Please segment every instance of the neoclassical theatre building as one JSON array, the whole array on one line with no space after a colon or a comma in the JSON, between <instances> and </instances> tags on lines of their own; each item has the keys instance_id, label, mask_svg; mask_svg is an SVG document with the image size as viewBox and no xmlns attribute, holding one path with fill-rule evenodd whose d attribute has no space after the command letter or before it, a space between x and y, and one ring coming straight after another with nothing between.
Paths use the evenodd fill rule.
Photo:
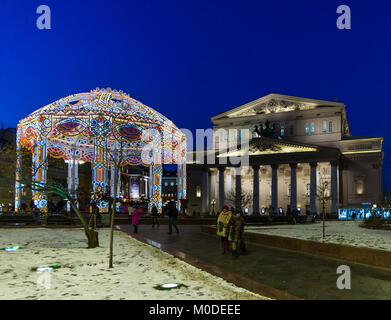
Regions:
<instances>
[{"instance_id":1,"label":"neoclassical theatre building","mask_svg":"<svg viewBox=\"0 0 391 320\"><path fill-rule=\"evenodd\" d=\"M378 203L382 198L382 164L383 158L382 145L383 137L355 137L350 133L345 104L335 101L326 101L276 94L271 94L210 118L213 124L213 147L188 153L188 212L212 213L222 210L223 205L239 206L250 214L255 213L286 211L288 207L310 213L320 212L320 195L328 199L325 204L327 213L336 214L339 208L358 205L364 203ZM248 146L248 163L244 165L233 164L229 157L243 155L243 137L246 132L250 135ZM214 163L208 163L206 158L215 158Z\"/></svg>"}]
</instances>

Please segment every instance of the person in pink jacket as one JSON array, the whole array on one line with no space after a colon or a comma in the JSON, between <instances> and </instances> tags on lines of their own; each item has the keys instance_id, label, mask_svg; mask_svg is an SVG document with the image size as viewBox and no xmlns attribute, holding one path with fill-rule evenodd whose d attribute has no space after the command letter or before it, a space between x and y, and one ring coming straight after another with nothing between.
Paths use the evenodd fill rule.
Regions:
<instances>
[{"instance_id":1,"label":"person in pink jacket","mask_svg":"<svg viewBox=\"0 0 391 320\"><path fill-rule=\"evenodd\" d=\"M138 228L140 213L138 206L136 206L134 210L131 214L132 220L132 224L134 228L134 233L138 233Z\"/></svg>"}]
</instances>

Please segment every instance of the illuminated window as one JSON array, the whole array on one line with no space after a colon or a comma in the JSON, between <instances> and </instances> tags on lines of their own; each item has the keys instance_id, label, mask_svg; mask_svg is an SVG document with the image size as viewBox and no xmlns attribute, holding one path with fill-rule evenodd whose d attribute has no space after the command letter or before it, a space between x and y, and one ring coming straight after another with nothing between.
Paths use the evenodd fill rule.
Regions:
<instances>
[{"instance_id":1,"label":"illuminated window","mask_svg":"<svg viewBox=\"0 0 391 320\"><path fill-rule=\"evenodd\" d=\"M311 127L311 134L315 134L315 124L316 123L312 122Z\"/></svg>"},{"instance_id":2,"label":"illuminated window","mask_svg":"<svg viewBox=\"0 0 391 320\"><path fill-rule=\"evenodd\" d=\"M215 136L215 149L217 149L218 151L219 147L219 136Z\"/></svg>"},{"instance_id":3,"label":"illuminated window","mask_svg":"<svg viewBox=\"0 0 391 320\"><path fill-rule=\"evenodd\" d=\"M325 133L327 132L327 121L323 121L322 128L322 132Z\"/></svg>"},{"instance_id":4,"label":"illuminated window","mask_svg":"<svg viewBox=\"0 0 391 320\"><path fill-rule=\"evenodd\" d=\"M284 126L281 126L281 135L280 133L281 137L283 137L285 133L285 130Z\"/></svg>"},{"instance_id":5,"label":"illuminated window","mask_svg":"<svg viewBox=\"0 0 391 320\"><path fill-rule=\"evenodd\" d=\"M306 195L309 196L310 196L310 184L307 184L306 187Z\"/></svg>"},{"instance_id":6,"label":"illuminated window","mask_svg":"<svg viewBox=\"0 0 391 320\"><path fill-rule=\"evenodd\" d=\"M324 185L324 194L326 197L330 196L329 191L329 189L328 182L325 182Z\"/></svg>"},{"instance_id":7,"label":"illuminated window","mask_svg":"<svg viewBox=\"0 0 391 320\"><path fill-rule=\"evenodd\" d=\"M307 122L305 125L305 132L308 136L309 132L309 125Z\"/></svg>"},{"instance_id":8,"label":"illuminated window","mask_svg":"<svg viewBox=\"0 0 391 320\"><path fill-rule=\"evenodd\" d=\"M356 181L356 191L357 195L362 195L364 192L364 181L361 179L357 180Z\"/></svg>"},{"instance_id":9,"label":"illuminated window","mask_svg":"<svg viewBox=\"0 0 391 320\"><path fill-rule=\"evenodd\" d=\"M198 185L196 187L196 197L199 198L201 197L201 187L202 186Z\"/></svg>"},{"instance_id":10,"label":"illuminated window","mask_svg":"<svg viewBox=\"0 0 391 320\"><path fill-rule=\"evenodd\" d=\"M332 128L333 124L332 121L329 121L329 132L332 132Z\"/></svg>"}]
</instances>

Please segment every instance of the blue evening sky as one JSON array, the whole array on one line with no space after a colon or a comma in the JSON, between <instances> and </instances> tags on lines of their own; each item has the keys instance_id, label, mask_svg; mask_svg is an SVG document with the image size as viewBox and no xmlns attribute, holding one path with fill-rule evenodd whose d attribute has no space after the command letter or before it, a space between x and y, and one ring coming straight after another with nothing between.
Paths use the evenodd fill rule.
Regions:
<instances>
[{"instance_id":1,"label":"blue evening sky","mask_svg":"<svg viewBox=\"0 0 391 320\"><path fill-rule=\"evenodd\" d=\"M80 0L2 0L0 10L0 92L2 117L0 122L7 126L16 126L17 121L36 109L67 95L88 91L96 87L109 87L127 92L134 98L154 108L172 120L178 127L191 129L211 127L210 117L220 112L258 98L271 92L329 100L336 98L345 103L352 135L384 136L385 140L384 184L386 188L391 186L391 164L386 156L391 148L389 91L391 70L391 2L382 0L267 1L193 0L172 1ZM52 15L52 30L38 30L36 26L36 8L42 4L50 6ZM336 10L339 5L349 5L352 12L352 30L339 30L336 26L337 15Z\"/></svg>"}]
</instances>

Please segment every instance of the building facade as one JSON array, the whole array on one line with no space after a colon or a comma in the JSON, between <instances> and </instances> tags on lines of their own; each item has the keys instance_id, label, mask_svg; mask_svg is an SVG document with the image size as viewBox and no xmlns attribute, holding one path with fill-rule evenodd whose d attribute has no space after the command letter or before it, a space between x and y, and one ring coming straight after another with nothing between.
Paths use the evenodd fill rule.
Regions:
<instances>
[{"instance_id":1,"label":"building facade","mask_svg":"<svg viewBox=\"0 0 391 320\"><path fill-rule=\"evenodd\" d=\"M188 210L209 213L221 210L224 204L240 208L250 213L275 212L297 208L308 213L320 213L322 200L324 200L326 213L336 214L338 208L361 203L378 203L382 198L382 166L383 160L382 137L356 137L351 135L347 118L345 105L339 102L318 100L275 94L271 94L210 118L213 124L213 145L205 150L188 152ZM238 164L234 157L241 157L246 160Z\"/></svg>"}]
</instances>

